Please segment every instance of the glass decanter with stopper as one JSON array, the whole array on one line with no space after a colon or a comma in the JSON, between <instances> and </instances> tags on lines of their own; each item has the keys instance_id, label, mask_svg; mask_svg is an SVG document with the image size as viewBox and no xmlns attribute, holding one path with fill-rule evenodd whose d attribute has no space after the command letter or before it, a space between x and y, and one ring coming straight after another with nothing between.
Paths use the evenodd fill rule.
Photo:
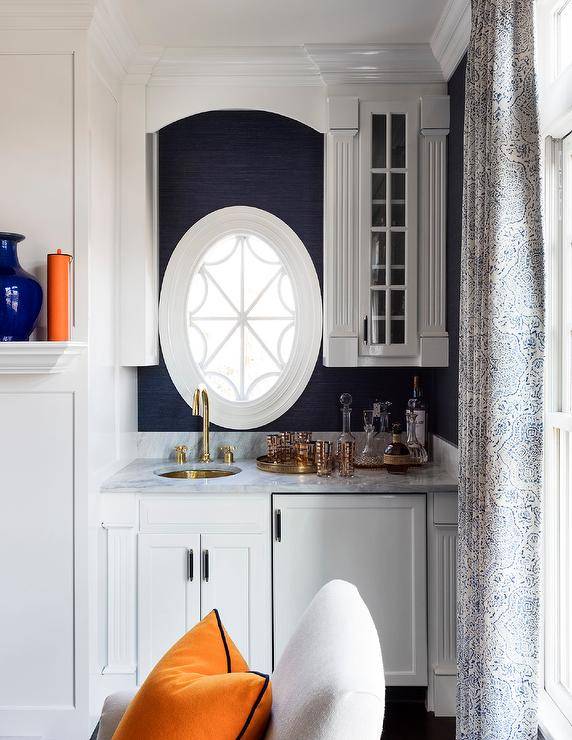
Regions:
<instances>
[{"instance_id":1,"label":"glass decanter with stopper","mask_svg":"<svg viewBox=\"0 0 572 740\"><path fill-rule=\"evenodd\" d=\"M407 432L406 445L411 456L411 463L417 465L425 464L428 460L428 454L425 448L420 443L416 436L417 424L417 412L407 409L406 414Z\"/></svg>"},{"instance_id":2,"label":"glass decanter with stopper","mask_svg":"<svg viewBox=\"0 0 572 740\"><path fill-rule=\"evenodd\" d=\"M343 442L353 442L355 445L355 437L351 432L351 412L352 396L348 393L343 393L340 397L341 410L342 416L342 432L339 436L336 443L336 460L340 456L338 455L340 446Z\"/></svg>"},{"instance_id":3,"label":"glass decanter with stopper","mask_svg":"<svg viewBox=\"0 0 572 740\"><path fill-rule=\"evenodd\" d=\"M377 468L383 466L383 455L382 450L380 453L374 422L374 409L369 410L364 410L363 414L364 422L364 429L366 436L365 446L361 452L356 456L355 463L355 467L370 468Z\"/></svg>"}]
</instances>

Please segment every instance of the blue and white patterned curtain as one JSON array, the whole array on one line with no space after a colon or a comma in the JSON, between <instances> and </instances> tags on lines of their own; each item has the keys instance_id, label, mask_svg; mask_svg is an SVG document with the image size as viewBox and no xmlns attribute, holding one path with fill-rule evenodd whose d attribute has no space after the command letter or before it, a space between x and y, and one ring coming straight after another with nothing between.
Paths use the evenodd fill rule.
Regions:
<instances>
[{"instance_id":1,"label":"blue and white patterned curtain","mask_svg":"<svg viewBox=\"0 0 572 740\"><path fill-rule=\"evenodd\" d=\"M458 698L457 737L466 740L531 740L537 738L537 704L539 657L539 614L543 399L544 264L539 171L539 147L534 58L533 0L473 0L471 40L468 55L465 114L465 155L461 283L460 362L460 462L458 576Z\"/></svg>"}]
</instances>

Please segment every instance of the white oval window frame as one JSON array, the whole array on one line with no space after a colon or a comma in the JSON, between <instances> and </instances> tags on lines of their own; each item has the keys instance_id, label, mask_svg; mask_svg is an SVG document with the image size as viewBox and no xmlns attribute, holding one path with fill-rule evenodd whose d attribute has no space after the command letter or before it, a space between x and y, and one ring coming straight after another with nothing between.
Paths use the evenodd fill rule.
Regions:
<instances>
[{"instance_id":1,"label":"white oval window frame","mask_svg":"<svg viewBox=\"0 0 572 740\"><path fill-rule=\"evenodd\" d=\"M172 254L164 275L159 302L159 332L162 351L169 374L180 395L191 406L195 387L206 386L209 391L211 421L219 426L238 430L256 428L269 424L289 410L305 389L315 367L319 352L322 332L322 306L318 276L308 251L296 233L283 221L269 212L246 206L233 206L212 212L193 225L180 240ZM208 386L192 355L187 337L187 302L191 279L200 260L208 248L216 241L231 234L243 231L252 233L269 242L279 254L290 277L295 297L296 313L296 339L286 367L274 386L261 397L251 401L233 401L223 398Z\"/></svg>"}]
</instances>

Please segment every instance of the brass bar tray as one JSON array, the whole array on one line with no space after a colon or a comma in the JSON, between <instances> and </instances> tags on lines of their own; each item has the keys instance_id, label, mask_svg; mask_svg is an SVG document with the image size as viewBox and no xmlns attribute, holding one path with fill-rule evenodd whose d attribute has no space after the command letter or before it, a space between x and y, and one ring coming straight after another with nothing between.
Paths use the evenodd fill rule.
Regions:
<instances>
[{"instance_id":1,"label":"brass bar tray","mask_svg":"<svg viewBox=\"0 0 572 740\"><path fill-rule=\"evenodd\" d=\"M258 469L264 472L283 474L309 474L316 473L317 467L315 463L307 464L300 464L296 461L286 462L280 462L272 461L266 454L257 458L256 463Z\"/></svg>"}]
</instances>

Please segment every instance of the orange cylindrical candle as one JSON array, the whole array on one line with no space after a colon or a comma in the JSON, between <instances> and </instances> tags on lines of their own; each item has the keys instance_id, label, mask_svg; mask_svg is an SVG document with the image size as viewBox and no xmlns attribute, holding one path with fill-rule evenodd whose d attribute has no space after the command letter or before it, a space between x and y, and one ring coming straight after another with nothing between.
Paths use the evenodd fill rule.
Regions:
<instances>
[{"instance_id":1,"label":"orange cylindrical candle","mask_svg":"<svg viewBox=\"0 0 572 740\"><path fill-rule=\"evenodd\" d=\"M70 337L69 298L69 266L72 259L71 255L63 254L59 248L56 254L48 254L47 263L48 294L47 299L48 329L48 341L68 341Z\"/></svg>"}]
</instances>

